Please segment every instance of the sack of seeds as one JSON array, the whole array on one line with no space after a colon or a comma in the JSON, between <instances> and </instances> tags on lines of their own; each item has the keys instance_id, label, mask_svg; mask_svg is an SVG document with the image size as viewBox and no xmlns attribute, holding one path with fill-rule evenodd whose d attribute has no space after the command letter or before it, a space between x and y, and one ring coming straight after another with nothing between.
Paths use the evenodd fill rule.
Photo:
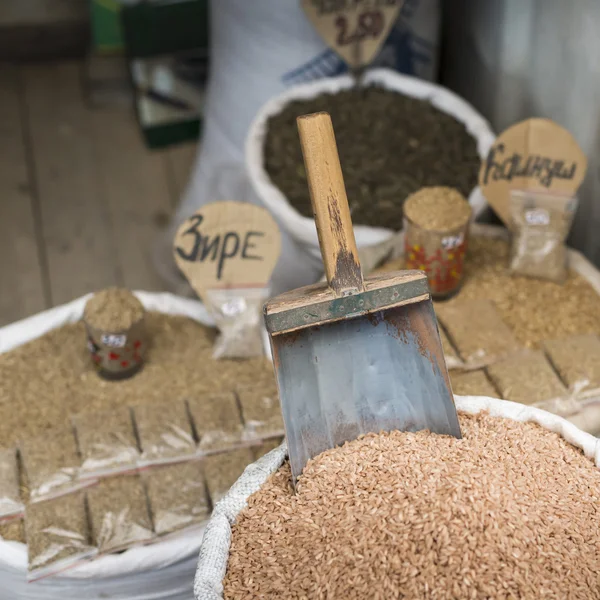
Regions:
<instances>
[{"instance_id":1,"label":"sack of seeds","mask_svg":"<svg viewBox=\"0 0 600 600\"><path fill-rule=\"evenodd\" d=\"M23 512L24 506L21 500L20 493L18 469L16 450L14 449L0 449L0 522L20 516Z\"/></svg>"},{"instance_id":2,"label":"sack of seeds","mask_svg":"<svg viewBox=\"0 0 600 600\"><path fill-rule=\"evenodd\" d=\"M213 351L213 358L217 359L226 358L250 358L264 355L262 306L270 294L270 288L247 288L243 289L217 289L207 290L204 296L205 304L213 316L219 331Z\"/></svg>"},{"instance_id":3,"label":"sack of seeds","mask_svg":"<svg viewBox=\"0 0 600 600\"><path fill-rule=\"evenodd\" d=\"M570 597L575 589L581 598L596 598L598 587L598 521L597 500L600 489L600 443L563 419L541 410L501 400L458 396L456 401L464 439L460 440L427 432L372 434L319 455L309 462L294 493L284 445L251 464L214 509L203 539L194 588L196 600L220 600L285 597L292 588L296 597L377 598L538 598L543 589L556 598ZM462 568L447 568L456 562Z\"/></svg>"},{"instance_id":4,"label":"sack of seeds","mask_svg":"<svg viewBox=\"0 0 600 600\"><path fill-rule=\"evenodd\" d=\"M516 190L511 190L510 206L513 235L511 247L510 270L516 274L549 280L561 283L566 279L568 273L566 240L570 230L578 203L577 198L566 196Z\"/></svg>"}]
</instances>

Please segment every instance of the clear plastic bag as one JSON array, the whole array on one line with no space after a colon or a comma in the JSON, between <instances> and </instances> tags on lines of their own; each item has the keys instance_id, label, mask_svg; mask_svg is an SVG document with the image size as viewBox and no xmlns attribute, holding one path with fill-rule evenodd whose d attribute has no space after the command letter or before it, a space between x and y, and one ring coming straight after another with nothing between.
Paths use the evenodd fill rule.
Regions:
<instances>
[{"instance_id":1,"label":"clear plastic bag","mask_svg":"<svg viewBox=\"0 0 600 600\"><path fill-rule=\"evenodd\" d=\"M585 398L600 395L600 338L595 334L583 334L543 342L544 348L551 362L575 398Z\"/></svg>"},{"instance_id":2,"label":"clear plastic bag","mask_svg":"<svg viewBox=\"0 0 600 600\"><path fill-rule=\"evenodd\" d=\"M132 416L129 407L122 407L111 410L87 413L78 416L73 419L82 459L80 478L94 478L131 471L137 468L137 463L140 457L134 432Z\"/></svg>"},{"instance_id":3,"label":"clear plastic bag","mask_svg":"<svg viewBox=\"0 0 600 600\"><path fill-rule=\"evenodd\" d=\"M207 290L203 299L214 318L219 331L213 351L213 358L217 359L226 358L250 358L264 355L263 334L263 305L271 293L269 288L246 288L242 289L217 289Z\"/></svg>"},{"instance_id":4,"label":"clear plastic bag","mask_svg":"<svg viewBox=\"0 0 600 600\"><path fill-rule=\"evenodd\" d=\"M567 278L568 270L566 240L568 236L579 201L574 197L514 190L511 191L510 206L513 236L511 246L510 270L516 274L549 280L561 283Z\"/></svg>"},{"instance_id":5,"label":"clear plastic bag","mask_svg":"<svg viewBox=\"0 0 600 600\"><path fill-rule=\"evenodd\" d=\"M66 426L50 429L41 436L23 441L19 446L23 466L26 476L29 490L30 502L36 502L51 499L90 485L93 481L84 482L78 479L81 466L81 461L77 448L76 441L72 427Z\"/></svg>"},{"instance_id":6,"label":"clear plastic bag","mask_svg":"<svg viewBox=\"0 0 600 600\"><path fill-rule=\"evenodd\" d=\"M93 557L98 552L91 543L84 497L81 492L43 502L31 504L27 507L25 523L28 552L28 580L33 581L59 573Z\"/></svg>"},{"instance_id":7,"label":"clear plastic bag","mask_svg":"<svg viewBox=\"0 0 600 600\"><path fill-rule=\"evenodd\" d=\"M437 315L463 360L466 368L475 369L491 364L521 349L520 345L512 332L502 319L493 302L489 300L472 300L464 301L459 298L446 303L436 305L435 309Z\"/></svg>"},{"instance_id":8,"label":"clear plastic bag","mask_svg":"<svg viewBox=\"0 0 600 600\"><path fill-rule=\"evenodd\" d=\"M211 509L203 471L203 464L197 460L195 461L166 466L151 470L144 474L156 534L161 536L171 534L191 527L198 526L205 522L210 515Z\"/></svg>"},{"instance_id":9,"label":"clear plastic bag","mask_svg":"<svg viewBox=\"0 0 600 600\"><path fill-rule=\"evenodd\" d=\"M241 444L243 440L244 429L235 393L229 392L227 393L207 393L188 399L188 405L196 433L199 440L199 449L206 453L230 449Z\"/></svg>"},{"instance_id":10,"label":"clear plastic bag","mask_svg":"<svg viewBox=\"0 0 600 600\"><path fill-rule=\"evenodd\" d=\"M158 402L154 401L138 405L133 408L134 419L142 452L139 464L143 466L179 461L194 456L197 450L186 405L183 400L173 400L165 403L162 399Z\"/></svg>"},{"instance_id":11,"label":"clear plastic bag","mask_svg":"<svg viewBox=\"0 0 600 600\"><path fill-rule=\"evenodd\" d=\"M254 384L238 385L236 389L245 426L244 439L249 441L277 436L284 434L284 425L279 400L277 387L274 381L269 384L260 381Z\"/></svg>"},{"instance_id":12,"label":"clear plastic bag","mask_svg":"<svg viewBox=\"0 0 600 600\"><path fill-rule=\"evenodd\" d=\"M246 467L254 461L254 454L250 448L242 448L227 452L209 456L204 459L204 470L208 489L213 506L227 493L243 472Z\"/></svg>"},{"instance_id":13,"label":"clear plastic bag","mask_svg":"<svg viewBox=\"0 0 600 600\"><path fill-rule=\"evenodd\" d=\"M138 476L128 476L104 479L88 491L88 502L94 542L101 553L110 553L150 542L155 536L149 511L145 487Z\"/></svg>"},{"instance_id":14,"label":"clear plastic bag","mask_svg":"<svg viewBox=\"0 0 600 600\"><path fill-rule=\"evenodd\" d=\"M0 522L9 519L15 518L23 514L24 508L20 495L19 476L16 450L14 449L0 449Z\"/></svg>"}]
</instances>

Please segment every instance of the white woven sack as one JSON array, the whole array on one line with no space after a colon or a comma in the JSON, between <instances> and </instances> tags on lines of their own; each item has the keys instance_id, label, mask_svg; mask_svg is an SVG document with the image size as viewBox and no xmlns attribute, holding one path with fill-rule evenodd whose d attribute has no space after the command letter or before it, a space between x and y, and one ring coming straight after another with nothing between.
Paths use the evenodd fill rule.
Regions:
<instances>
[{"instance_id":1,"label":"white woven sack","mask_svg":"<svg viewBox=\"0 0 600 600\"><path fill-rule=\"evenodd\" d=\"M133 548L121 554L106 556L51 577L34 583L27 583L27 549L25 545L17 542L0 540L0 600L100 600L106 597L115 600L191 600L193 576L197 563L196 559L203 531L194 530L175 538L143 547ZM80 320L89 295L46 311L4 327L0 328L0 354L34 339L57 327ZM162 293L135 292L147 309L174 315L183 315L207 325L213 325L211 317L200 302Z\"/></svg>"},{"instance_id":2,"label":"white woven sack","mask_svg":"<svg viewBox=\"0 0 600 600\"><path fill-rule=\"evenodd\" d=\"M205 536L200 549L199 560L194 586L195 600L223 600L223 579L226 573L231 535L231 527L240 511L246 506L248 497L260 489L270 475L282 465L286 456L286 446L283 444L246 468L244 472L228 493L217 505L207 526ZM591 435L580 430L576 426L562 418L542 410L516 403L484 397L454 396L458 410L471 414L487 411L493 416L504 417L520 422L534 422L551 431L557 432L568 442L580 449L600 467L600 440Z\"/></svg>"},{"instance_id":3,"label":"white woven sack","mask_svg":"<svg viewBox=\"0 0 600 600\"><path fill-rule=\"evenodd\" d=\"M303 216L290 204L285 196L271 181L264 167L264 149L268 118L281 112L290 101L313 98L323 93L334 93L352 87L355 83L352 77L346 75L314 82L293 88L272 99L262 107L251 124L246 143L246 166L251 185L263 204L271 211L291 236L316 260L321 260L314 220ZM368 72L364 79L364 85L376 84L411 97L430 101L436 108L452 116L463 124L476 141L478 153L482 159L486 157L495 138L488 122L468 103L457 95L441 86L397 73L388 69L375 69ZM356 225L354 230L358 247L375 245L387 241L393 234L393 230L360 225ZM468 197L476 219L487 205L481 190L477 186Z\"/></svg>"}]
</instances>

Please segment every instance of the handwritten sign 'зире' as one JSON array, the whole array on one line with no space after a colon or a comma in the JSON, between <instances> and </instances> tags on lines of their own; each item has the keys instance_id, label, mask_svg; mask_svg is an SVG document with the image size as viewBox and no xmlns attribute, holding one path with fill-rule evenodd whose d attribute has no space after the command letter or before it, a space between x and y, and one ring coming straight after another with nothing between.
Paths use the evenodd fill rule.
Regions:
<instances>
[{"instance_id":1,"label":"handwritten sign '\u0437\u0438\u0440\u0435'","mask_svg":"<svg viewBox=\"0 0 600 600\"><path fill-rule=\"evenodd\" d=\"M174 253L176 263L201 298L207 289L246 287L266 287L279 257L281 246L281 236L277 225L270 213L265 209L251 204L232 201L219 201L204 206L183 223L175 236Z\"/></svg>"},{"instance_id":2,"label":"handwritten sign '\u0437\u0438\u0440\u0435'","mask_svg":"<svg viewBox=\"0 0 600 600\"><path fill-rule=\"evenodd\" d=\"M368 65L376 55L389 34L403 4L403 0L302 0L302 6L308 18L325 42L330 47L352 68L358 68Z\"/></svg>"},{"instance_id":3,"label":"handwritten sign '\u0437\u0438\u0440\u0435'","mask_svg":"<svg viewBox=\"0 0 600 600\"><path fill-rule=\"evenodd\" d=\"M516 124L507 129L497 138L481 166L479 177L479 184L488 202L506 225L510 227L511 223L509 203L511 190L545 191L550 193L568 196L575 195L585 176L587 160L585 155L569 131L548 119L532 118Z\"/></svg>"}]
</instances>

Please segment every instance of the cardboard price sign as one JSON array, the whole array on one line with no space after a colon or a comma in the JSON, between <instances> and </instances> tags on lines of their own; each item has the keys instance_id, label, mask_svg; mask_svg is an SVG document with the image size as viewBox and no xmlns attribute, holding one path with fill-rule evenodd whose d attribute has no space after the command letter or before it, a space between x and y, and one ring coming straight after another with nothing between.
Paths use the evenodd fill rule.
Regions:
<instances>
[{"instance_id":1,"label":"cardboard price sign","mask_svg":"<svg viewBox=\"0 0 600 600\"><path fill-rule=\"evenodd\" d=\"M569 131L548 119L534 118L518 123L505 130L496 140L491 149L486 160L482 162L479 177L479 184L487 200L497 214L507 226L511 228L510 205L510 190L518 190L553 193L557 195L574 196L583 181L587 167L587 158Z\"/></svg>"},{"instance_id":2,"label":"cardboard price sign","mask_svg":"<svg viewBox=\"0 0 600 600\"><path fill-rule=\"evenodd\" d=\"M326 43L330 47L352 68L357 69L369 64L377 54L395 22L404 0L301 0L302 6L308 18Z\"/></svg>"},{"instance_id":3,"label":"cardboard price sign","mask_svg":"<svg viewBox=\"0 0 600 600\"><path fill-rule=\"evenodd\" d=\"M231 201L219 201L204 206L183 223L177 232L174 243L174 255L178 266L201 298L206 290L221 288L266 287L269 281L279 256L281 248L281 236L276 222L266 209L247 203Z\"/></svg>"}]
</instances>

